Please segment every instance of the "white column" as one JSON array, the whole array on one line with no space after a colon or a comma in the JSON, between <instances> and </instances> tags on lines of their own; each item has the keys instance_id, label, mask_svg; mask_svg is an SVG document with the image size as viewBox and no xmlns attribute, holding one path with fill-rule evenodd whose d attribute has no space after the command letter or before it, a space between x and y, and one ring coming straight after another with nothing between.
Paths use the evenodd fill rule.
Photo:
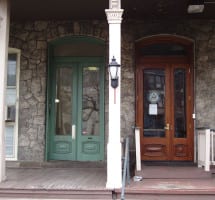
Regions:
<instances>
[{"instance_id":1,"label":"white column","mask_svg":"<svg viewBox=\"0 0 215 200\"><path fill-rule=\"evenodd\" d=\"M0 0L0 72L1 70L0 77L0 182L1 182L6 179L5 178L5 146L4 142L5 140L4 136L5 122L5 89L7 72L7 68L8 50L9 30L9 0Z\"/></svg>"},{"instance_id":2,"label":"white column","mask_svg":"<svg viewBox=\"0 0 215 200\"><path fill-rule=\"evenodd\" d=\"M121 98L120 94L121 82L121 72L120 68L118 72L119 80L119 86L115 89L112 88L110 84L110 75L109 78L109 131L107 149L107 180L106 187L110 189L121 188L122 184L122 165L121 160L122 158L121 145L120 118L120 104ZM121 63L121 26L122 16L123 10L121 9L120 0L110 0L109 9L105 10L107 18L109 25L109 63L114 56L119 64Z\"/></svg>"}]
</instances>

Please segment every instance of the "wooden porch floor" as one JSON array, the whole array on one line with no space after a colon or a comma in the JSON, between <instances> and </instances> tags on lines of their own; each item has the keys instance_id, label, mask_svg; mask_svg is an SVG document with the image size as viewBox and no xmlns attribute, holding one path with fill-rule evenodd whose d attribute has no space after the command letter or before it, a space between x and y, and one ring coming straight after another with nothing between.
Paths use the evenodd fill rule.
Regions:
<instances>
[{"instance_id":1,"label":"wooden porch floor","mask_svg":"<svg viewBox=\"0 0 215 200\"><path fill-rule=\"evenodd\" d=\"M3 183L0 183L0 189L4 189L8 188L13 189L30 189L63 190L106 190L105 186L106 184L106 169L98 168L40 168L11 168L6 170L6 174L7 178Z\"/></svg>"},{"instance_id":2,"label":"wooden porch floor","mask_svg":"<svg viewBox=\"0 0 215 200\"><path fill-rule=\"evenodd\" d=\"M73 199L70 195L85 195L84 199L95 199L95 197L89 198L89 194L99 194L101 198L96 199L112 199L113 192L119 200L121 190L108 190L105 188L106 182L106 168L83 168L7 168L6 172L7 178L3 183L0 183L0 200L2 196L11 198L16 195L25 194L22 198L35 193L36 197L41 196L50 198L49 194L60 197L61 195L65 195L63 199ZM194 166L143 166L142 171L137 173L136 175L144 177L142 181L134 181L132 177L130 184L126 186L126 199L140 199L145 195L176 195L175 199L181 199L177 195L212 195L215 199L215 175L211 172L207 172ZM107 198L101 197L101 195L106 195ZM140 198L136 198L138 194ZM199 196L195 196L196 200ZM80 199L79 197L74 199ZM205 199L201 197L200 199Z\"/></svg>"},{"instance_id":3,"label":"wooden porch floor","mask_svg":"<svg viewBox=\"0 0 215 200\"><path fill-rule=\"evenodd\" d=\"M134 181L133 178L128 186L127 184L126 191L127 195L136 194L142 195L151 194L156 195L154 194L164 195L168 194L169 195L201 195L195 197L195 199L204 199L202 195L209 195L209 199L215 199L215 179L214 168L210 172L206 172L201 168L197 168L197 166L142 166L142 171L136 173L137 176L141 176L143 178L142 181ZM180 197L175 196L174 199L180 199Z\"/></svg>"}]
</instances>

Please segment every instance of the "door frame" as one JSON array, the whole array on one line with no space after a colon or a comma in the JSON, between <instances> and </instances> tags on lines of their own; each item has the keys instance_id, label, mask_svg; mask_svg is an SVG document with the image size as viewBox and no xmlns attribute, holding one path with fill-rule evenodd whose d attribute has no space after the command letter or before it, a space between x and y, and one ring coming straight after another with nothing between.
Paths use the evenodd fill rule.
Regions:
<instances>
[{"instance_id":1,"label":"door frame","mask_svg":"<svg viewBox=\"0 0 215 200\"><path fill-rule=\"evenodd\" d=\"M143 112L142 98L143 100L143 92L140 92L142 88L141 83L140 85L139 80L141 80L141 74L142 66L145 62L149 64L150 62L154 64L159 63L161 63L167 60L173 64L175 63L180 64L185 64L190 66L189 71L190 69L191 78L190 82L191 84L190 88L191 88L189 100L190 98L190 101L188 107L193 110L190 111L191 116L189 117L190 123L190 128L192 132L191 136L193 139L191 140L192 144L191 145L192 150L191 161L195 160L195 156L194 150L195 152L194 141L194 121L192 118L192 113L193 115L195 109L194 108L194 44L193 40L191 40L187 38L179 36L167 35L156 35L154 36L148 37L141 39L136 42L135 48L136 52L135 56L136 62L136 70L135 74L136 78L135 77L136 83L136 107L135 116L136 126L141 128L141 132L140 130L141 134L143 130L141 126L143 122L141 121L143 116L142 117L143 113L138 112L138 110L142 110ZM142 56L141 52L141 48L154 44L160 44L163 43L178 44L184 46L185 50L186 50L187 54L186 56ZM140 144L142 147L143 136L144 135L140 134ZM141 152L141 158L142 156L143 152L141 147L140 146ZM169 101L168 98L166 104L170 102Z\"/></svg>"},{"instance_id":2,"label":"door frame","mask_svg":"<svg viewBox=\"0 0 215 200\"><path fill-rule=\"evenodd\" d=\"M49 160L50 138L49 129L50 131L50 126L52 126L52 118L50 114L50 105L51 97L50 93L52 85L53 70L51 70L51 67L55 65L54 48L62 44L66 44L68 43L72 44L76 44L79 42L84 42L98 45L102 47L103 48L105 48L105 42L102 40L97 38L86 36L65 36L67 37L60 38L50 42L48 45L48 57L47 78L46 99L46 132L45 136L46 136L45 142L46 140L45 151L45 160L47 161ZM63 58L57 57L56 57L58 61L60 60L64 60L81 61L79 60L85 61L89 59L98 61L99 60L103 63L103 67L100 68L101 70L100 74L102 77L100 84L102 89L101 94L101 102L102 102L100 107L101 109L101 115L100 119L101 119L100 125L101 137L101 155L99 161L103 161L105 156L104 149L105 139L104 120L105 110L104 101L105 103L104 97L105 93L104 95L105 90L104 85L105 78L104 74L105 68L105 55L93 56L84 56L84 54L82 58L82 56L72 56L68 58L62 57ZM80 119L77 119L77 123L80 123ZM80 113L77 113L77 116L80 117ZM80 80L76 81L79 85L80 81ZM76 129L77 133L80 130ZM80 86L78 86L79 88L80 90Z\"/></svg>"}]
</instances>

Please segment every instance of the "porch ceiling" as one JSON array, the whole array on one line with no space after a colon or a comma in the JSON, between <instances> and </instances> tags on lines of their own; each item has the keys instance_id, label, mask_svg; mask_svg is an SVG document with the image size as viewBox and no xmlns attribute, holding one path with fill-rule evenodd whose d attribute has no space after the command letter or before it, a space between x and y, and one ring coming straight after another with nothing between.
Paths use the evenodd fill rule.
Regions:
<instances>
[{"instance_id":1,"label":"porch ceiling","mask_svg":"<svg viewBox=\"0 0 215 200\"><path fill-rule=\"evenodd\" d=\"M66 19L83 19L106 19L104 9L108 9L109 0L11 0L11 14L12 20L38 20L59 19L57 20ZM189 0L126 0L122 0L122 8L125 10L123 18L126 19L186 19L215 19L215 0L210 0L210 2L214 2L214 4L206 4L205 7L204 12L200 14L187 14L187 7Z\"/></svg>"}]
</instances>

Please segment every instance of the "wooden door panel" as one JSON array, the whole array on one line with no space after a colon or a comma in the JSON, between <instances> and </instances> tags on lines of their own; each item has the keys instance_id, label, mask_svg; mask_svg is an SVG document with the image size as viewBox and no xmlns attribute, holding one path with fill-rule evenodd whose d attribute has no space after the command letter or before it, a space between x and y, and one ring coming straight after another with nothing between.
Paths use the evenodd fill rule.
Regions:
<instances>
[{"instance_id":1,"label":"wooden door panel","mask_svg":"<svg viewBox=\"0 0 215 200\"><path fill-rule=\"evenodd\" d=\"M155 59L150 62L139 64L137 72L137 84L136 82L138 96L137 97L137 125L141 127L141 152L142 160L193 160L193 132L192 109L193 104L191 96L192 76L188 64L174 64L167 61L163 62L163 60L159 62ZM153 80L146 81L147 77L144 77L147 73L154 77ZM164 118L162 119L162 123L158 120L161 116L164 112ZM155 85L154 88L150 88L150 84ZM154 110L150 111L150 107L154 107ZM159 82L163 82L163 86L161 86ZM148 134L150 130L154 134ZM166 78L158 78L162 76ZM156 122L158 126L155 126ZM162 134L158 131L162 131ZM155 130L158 132L153 132Z\"/></svg>"},{"instance_id":2,"label":"wooden door panel","mask_svg":"<svg viewBox=\"0 0 215 200\"><path fill-rule=\"evenodd\" d=\"M165 140L162 141L161 139L153 139L153 142L152 139L148 139L150 140L144 140L143 144L142 145L142 159L145 160L167 160L168 158L169 153L168 142Z\"/></svg>"},{"instance_id":3,"label":"wooden door panel","mask_svg":"<svg viewBox=\"0 0 215 200\"><path fill-rule=\"evenodd\" d=\"M165 85L168 84L167 79L168 74L165 65L145 65L142 69L142 88L143 98L141 103L143 108L143 112L142 125L143 128L142 133L143 138L142 139L142 158L149 160L166 160L169 156L169 132L165 128L167 122L168 116L167 117L168 112L166 112L168 101L166 101L166 91L167 89Z\"/></svg>"},{"instance_id":4,"label":"wooden door panel","mask_svg":"<svg viewBox=\"0 0 215 200\"><path fill-rule=\"evenodd\" d=\"M191 71L189 65L185 64L170 64L171 69L172 83L172 89L171 93L173 98L172 99L172 114L171 112L172 120L171 122L172 126L172 160L193 160L193 135L192 122L193 124L192 115L192 111L191 90L192 84L190 81L192 80L191 75Z\"/></svg>"}]
</instances>

